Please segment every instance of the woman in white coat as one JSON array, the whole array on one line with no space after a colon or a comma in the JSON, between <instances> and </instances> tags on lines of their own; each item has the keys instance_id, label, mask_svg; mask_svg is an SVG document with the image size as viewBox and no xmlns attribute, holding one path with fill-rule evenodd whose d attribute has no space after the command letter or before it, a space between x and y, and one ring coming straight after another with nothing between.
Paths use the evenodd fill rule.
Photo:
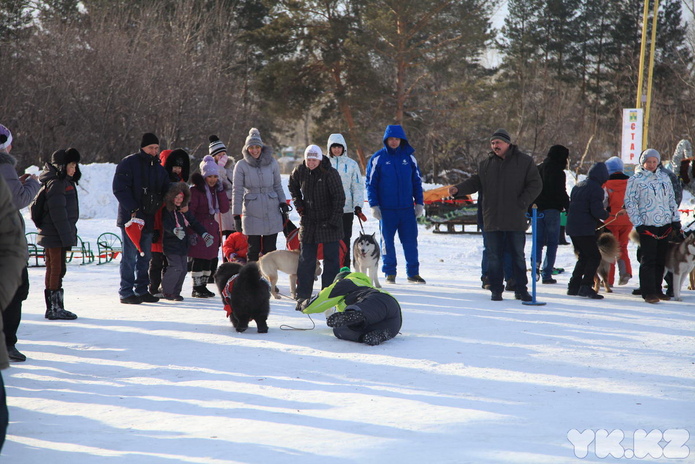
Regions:
<instances>
[{"instance_id":1,"label":"woman in white coat","mask_svg":"<svg viewBox=\"0 0 695 464\"><path fill-rule=\"evenodd\" d=\"M248 262L257 261L261 253L266 254L276 249L277 234L283 229L283 213L289 212L289 206L282 188L279 165L273 156L271 148L263 144L260 134L257 128L251 128L242 150L243 159L235 164L233 179L232 210L234 217L236 230L241 232L248 237Z\"/></svg>"},{"instance_id":2,"label":"woman in white coat","mask_svg":"<svg viewBox=\"0 0 695 464\"><path fill-rule=\"evenodd\" d=\"M356 161L347 156L347 145L342 134L336 133L329 136L327 144L327 149L332 167L336 169L340 176L345 194L345 204L343 210L343 226L344 234L342 240L346 246L346 250L341 267L350 267L350 253L353 222L354 216L361 214L361 208L364 202L364 186L359 165Z\"/></svg>"}]
</instances>

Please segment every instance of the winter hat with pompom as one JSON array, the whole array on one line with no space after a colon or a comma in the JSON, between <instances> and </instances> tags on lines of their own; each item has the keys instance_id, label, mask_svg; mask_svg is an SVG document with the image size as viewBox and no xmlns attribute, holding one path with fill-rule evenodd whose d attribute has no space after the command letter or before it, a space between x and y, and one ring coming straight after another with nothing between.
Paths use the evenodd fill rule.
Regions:
<instances>
[{"instance_id":1,"label":"winter hat with pompom","mask_svg":"<svg viewBox=\"0 0 695 464\"><path fill-rule=\"evenodd\" d=\"M216 155L222 152L226 152L227 150L226 145L215 135L210 135L209 138L209 155L214 157Z\"/></svg>"},{"instance_id":2,"label":"winter hat with pompom","mask_svg":"<svg viewBox=\"0 0 695 464\"><path fill-rule=\"evenodd\" d=\"M11 133L9 129L0 123L0 150L4 150L12 144L12 140L13 138Z\"/></svg>"},{"instance_id":3,"label":"winter hat with pompom","mask_svg":"<svg viewBox=\"0 0 695 464\"><path fill-rule=\"evenodd\" d=\"M608 170L609 176L616 172L622 172L624 168L624 164L622 160L618 156L614 156L605 161L605 164Z\"/></svg>"},{"instance_id":4,"label":"winter hat with pompom","mask_svg":"<svg viewBox=\"0 0 695 464\"><path fill-rule=\"evenodd\" d=\"M256 128L252 128L249 130L249 134L246 139L244 149L248 149L249 146L258 146L262 147L264 146L263 142L261 138L260 131Z\"/></svg>"},{"instance_id":5,"label":"winter hat with pompom","mask_svg":"<svg viewBox=\"0 0 695 464\"><path fill-rule=\"evenodd\" d=\"M200 171L203 177L214 176L219 175L218 165L217 164L212 156L206 155L203 159L200 164Z\"/></svg>"}]
</instances>

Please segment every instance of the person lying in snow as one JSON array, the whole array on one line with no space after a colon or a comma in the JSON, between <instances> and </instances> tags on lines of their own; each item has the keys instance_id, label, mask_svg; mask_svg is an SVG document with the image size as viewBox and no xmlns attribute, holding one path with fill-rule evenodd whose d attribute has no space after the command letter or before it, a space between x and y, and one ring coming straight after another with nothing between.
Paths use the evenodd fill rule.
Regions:
<instances>
[{"instance_id":1,"label":"person lying in snow","mask_svg":"<svg viewBox=\"0 0 695 464\"><path fill-rule=\"evenodd\" d=\"M348 268L343 268L336 278L333 284L323 289L315 299L303 310L304 314L327 312L327 325L333 328L334 335L340 339L364 343L370 345L377 345L394 337L398 334L402 324L402 317L400 305L395 298L386 292L378 290L372 287L370 278L365 274L357 272L350 272Z\"/></svg>"}]
</instances>

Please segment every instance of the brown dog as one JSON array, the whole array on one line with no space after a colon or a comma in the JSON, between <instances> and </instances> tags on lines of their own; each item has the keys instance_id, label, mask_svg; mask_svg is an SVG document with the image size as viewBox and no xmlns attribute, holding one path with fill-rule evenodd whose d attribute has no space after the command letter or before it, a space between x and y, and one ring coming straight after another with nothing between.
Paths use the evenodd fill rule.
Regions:
<instances>
[{"instance_id":1,"label":"brown dog","mask_svg":"<svg viewBox=\"0 0 695 464\"><path fill-rule=\"evenodd\" d=\"M597 244L602 258L595 277L593 290L598 293L601 285L603 285L607 293L612 293L612 289L609 283L608 277L611 264L615 264L620 256L620 249L619 242L611 232L602 232L597 239Z\"/></svg>"}]
</instances>

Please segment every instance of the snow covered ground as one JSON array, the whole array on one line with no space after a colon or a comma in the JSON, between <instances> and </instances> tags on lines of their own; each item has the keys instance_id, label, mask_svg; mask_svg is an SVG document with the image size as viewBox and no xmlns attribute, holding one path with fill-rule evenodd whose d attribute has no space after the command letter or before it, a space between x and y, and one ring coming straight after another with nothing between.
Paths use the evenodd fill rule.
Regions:
<instances>
[{"instance_id":1,"label":"snow covered ground","mask_svg":"<svg viewBox=\"0 0 695 464\"><path fill-rule=\"evenodd\" d=\"M481 236L435 234L420 225L421 273L428 285L406 284L401 250L397 284L385 287L401 302L405 321L400 336L376 347L336 340L321 314L311 319L295 311L290 299L271 300L270 333L234 333L218 299L190 299L190 281L184 286L185 301L130 306L118 304L118 264L69 264L65 284L66 308L78 314L77 321L46 321L43 316L43 268L30 268L32 291L25 304L18 348L30 358L4 372L11 419L1 461L16 464L128 463L132 464L221 463L600 463L625 461L695 463L695 293L684 290L684 301L649 305L631 294L637 279L597 302L565 295L568 273L558 275L559 285L539 285L537 298L544 306L524 306L507 291L502 302L490 302L490 293L479 287ZM84 165L80 194L82 218L78 224L80 236L96 247L96 237L104 231L119 232L115 225L115 201L110 193L112 165ZM570 246L560 246L557 265L570 271L575 260ZM281 275L280 292L288 294L288 278ZM378 229L371 217L364 227L369 234Z\"/></svg>"}]
</instances>

